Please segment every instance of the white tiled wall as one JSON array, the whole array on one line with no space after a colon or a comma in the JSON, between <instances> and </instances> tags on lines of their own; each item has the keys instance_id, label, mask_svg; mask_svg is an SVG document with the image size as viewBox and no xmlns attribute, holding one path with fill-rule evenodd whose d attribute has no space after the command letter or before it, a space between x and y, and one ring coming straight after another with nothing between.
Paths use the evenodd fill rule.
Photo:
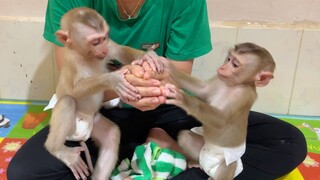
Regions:
<instances>
[{"instance_id":1,"label":"white tiled wall","mask_svg":"<svg viewBox=\"0 0 320 180\"><path fill-rule=\"evenodd\" d=\"M305 30L302 35L301 46L299 53L299 61L298 61L295 79L293 86L292 100L289 109L289 114L320 114L320 31L310 30Z\"/></svg>"},{"instance_id":2,"label":"white tiled wall","mask_svg":"<svg viewBox=\"0 0 320 180\"><path fill-rule=\"evenodd\" d=\"M43 40L42 36L43 26L43 22L1 20L0 23L0 89L1 94L0 98L19 99L28 99L47 100L54 91L54 79L53 58L51 45Z\"/></svg>"},{"instance_id":3,"label":"white tiled wall","mask_svg":"<svg viewBox=\"0 0 320 180\"><path fill-rule=\"evenodd\" d=\"M269 113L303 115L320 116L320 28L314 28L310 30L303 28L297 28L289 26L293 28L280 27L268 28L264 26L256 26L233 24L226 26L219 23L211 22L211 33L212 37L213 51L197 59L194 64L193 75L205 80L214 75L217 67L221 64L225 57L227 51L233 44L246 41L251 41L266 47L272 54L276 60L277 66L274 78L268 86L258 89L259 98L253 108L253 110ZM13 4L11 0L0 0L0 98L11 99L23 99L48 100L54 92L56 79L57 75L51 45L43 40L42 36L45 7L47 1L29 0L15 0Z\"/></svg>"}]
</instances>

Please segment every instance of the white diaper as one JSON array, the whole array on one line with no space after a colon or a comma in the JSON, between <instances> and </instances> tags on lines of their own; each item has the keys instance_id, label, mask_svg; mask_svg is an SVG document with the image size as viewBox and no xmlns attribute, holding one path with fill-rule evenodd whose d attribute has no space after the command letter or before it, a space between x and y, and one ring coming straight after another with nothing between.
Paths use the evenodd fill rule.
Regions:
<instances>
[{"instance_id":1,"label":"white diaper","mask_svg":"<svg viewBox=\"0 0 320 180\"><path fill-rule=\"evenodd\" d=\"M93 122L91 123L87 123L94 120L83 120L83 117L77 117L76 120L76 128L74 134L71 135L66 137L66 140L73 141L85 141L90 137L92 130L93 126ZM91 117L86 117L89 118Z\"/></svg>"},{"instance_id":2,"label":"white diaper","mask_svg":"<svg viewBox=\"0 0 320 180\"><path fill-rule=\"evenodd\" d=\"M234 177L235 177L240 174L240 173L243 169L243 165L241 159L241 158L245 151L246 146L244 141L244 143L236 147L228 148L210 144L206 143L204 145L201 150L199 158L199 162L203 169L210 177L214 177L217 169L222 162L222 161L224 157L227 165L228 165L235 161L238 163L237 164ZM190 130L200 135L203 135L203 128L201 127L195 127L197 128L193 128Z\"/></svg>"},{"instance_id":3,"label":"white diaper","mask_svg":"<svg viewBox=\"0 0 320 180\"><path fill-rule=\"evenodd\" d=\"M110 100L102 103L102 106L106 109L110 109L116 107L120 104L120 98L116 98L111 100Z\"/></svg>"},{"instance_id":4,"label":"white diaper","mask_svg":"<svg viewBox=\"0 0 320 180\"><path fill-rule=\"evenodd\" d=\"M120 98L116 98L109 101L105 102L103 102L102 105L105 109L108 109L118 106L118 105L120 102ZM55 105L57 103L57 99L56 94L53 94L53 95L48 104L44 109L43 111L45 111L49 109L52 109Z\"/></svg>"},{"instance_id":5,"label":"white diaper","mask_svg":"<svg viewBox=\"0 0 320 180\"><path fill-rule=\"evenodd\" d=\"M53 95L48 104L43 110L44 111L49 110L47 109L52 109L55 105L57 103L57 99L56 94L53 94Z\"/></svg>"}]
</instances>

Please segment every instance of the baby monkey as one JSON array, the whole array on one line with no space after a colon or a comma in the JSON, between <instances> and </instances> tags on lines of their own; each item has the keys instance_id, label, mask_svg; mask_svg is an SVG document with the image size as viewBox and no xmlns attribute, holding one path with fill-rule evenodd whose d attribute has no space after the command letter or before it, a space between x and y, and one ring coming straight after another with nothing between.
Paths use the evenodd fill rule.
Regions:
<instances>
[{"instance_id":1,"label":"baby monkey","mask_svg":"<svg viewBox=\"0 0 320 180\"><path fill-rule=\"evenodd\" d=\"M189 160L200 164L204 171L212 178L218 180L222 180L232 179L243 170L241 158L245 150L245 145L249 112L257 97L256 88L266 86L273 77L273 73L275 69L275 63L271 54L264 48L252 43L241 43L232 48L222 66L217 69L217 75L211 78L208 82L204 82L187 74L175 70L174 67L167 63L168 68L172 78L177 84L177 86L193 94L194 96L188 95L171 84L166 84L166 95L168 98L165 103L176 105L182 108L189 114L193 116L201 122L203 126L190 130L185 130L180 132L178 138L178 142Z\"/></svg>"},{"instance_id":2,"label":"baby monkey","mask_svg":"<svg viewBox=\"0 0 320 180\"><path fill-rule=\"evenodd\" d=\"M89 174L87 166L80 156L81 151L85 151L89 168L92 174L92 179L97 180L103 180L108 179L115 166L117 160L120 137L120 132L118 127L111 121L107 119L98 112L103 99L103 92L106 90L113 90L123 99L130 101L134 101L140 98L136 88L126 81L124 75L129 72L125 69L110 72L106 69L106 65L110 59L122 60L124 64L126 64L137 58L142 56L145 52L127 47L118 45L108 37L109 31L109 27L102 17L94 10L87 8L75 8L66 13L61 20L61 29L56 32L57 39L65 46L64 64L61 70L58 84L56 88L57 103L53 109L52 116L50 122L50 131L46 141L45 146L48 151L67 165L73 173L76 179L86 179ZM99 156L94 170L84 142L90 137L93 139L99 147ZM73 147L67 147L65 144L66 140L73 141L80 141L81 146Z\"/></svg>"}]
</instances>

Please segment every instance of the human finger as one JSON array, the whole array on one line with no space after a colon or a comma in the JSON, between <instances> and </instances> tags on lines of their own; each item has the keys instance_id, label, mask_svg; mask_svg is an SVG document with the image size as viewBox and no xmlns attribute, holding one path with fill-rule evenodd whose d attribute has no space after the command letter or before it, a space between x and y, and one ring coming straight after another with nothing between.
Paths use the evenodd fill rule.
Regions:
<instances>
[{"instance_id":1,"label":"human finger","mask_svg":"<svg viewBox=\"0 0 320 180\"><path fill-rule=\"evenodd\" d=\"M129 104L134 107L142 111L152 110L159 106L161 104L163 104L159 101L158 97L143 97L143 98L136 102L128 103Z\"/></svg>"},{"instance_id":2,"label":"human finger","mask_svg":"<svg viewBox=\"0 0 320 180\"><path fill-rule=\"evenodd\" d=\"M136 86L141 86L145 87L154 86L160 86L161 84L161 82L159 80L155 79L147 78L149 79L140 78L136 76L133 74L127 74L126 73L125 78L131 85Z\"/></svg>"},{"instance_id":3,"label":"human finger","mask_svg":"<svg viewBox=\"0 0 320 180\"><path fill-rule=\"evenodd\" d=\"M158 87L136 87L138 90L139 94L143 97L151 97L158 96L162 95L162 92L160 88Z\"/></svg>"}]
</instances>

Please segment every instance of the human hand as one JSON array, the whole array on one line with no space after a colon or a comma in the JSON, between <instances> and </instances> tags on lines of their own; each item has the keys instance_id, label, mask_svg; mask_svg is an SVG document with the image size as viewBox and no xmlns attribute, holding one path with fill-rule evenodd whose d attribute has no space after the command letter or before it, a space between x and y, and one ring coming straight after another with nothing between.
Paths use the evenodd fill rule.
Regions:
<instances>
[{"instance_id":1,"label":"human hand","mask_svg":"<svg viewBox=\"0 0 320 180\"><path fill-rule=\"evenodd\" d=\"M139 101L132 102L128 102L124 101L125 103L129 104L138 109L142 111L145 111L154 109L165 102L165 98L163 94L164 89L162 86L162 82L161 82L165 77L165 75L154 72L150 66L149 67L148 62L145 62L140 65L128 65L124 67L128 69L131 73L130 74L126 74L126 80L131 84L137 88L139 93L142 97Z\"/></svg>"}]
</instances>

